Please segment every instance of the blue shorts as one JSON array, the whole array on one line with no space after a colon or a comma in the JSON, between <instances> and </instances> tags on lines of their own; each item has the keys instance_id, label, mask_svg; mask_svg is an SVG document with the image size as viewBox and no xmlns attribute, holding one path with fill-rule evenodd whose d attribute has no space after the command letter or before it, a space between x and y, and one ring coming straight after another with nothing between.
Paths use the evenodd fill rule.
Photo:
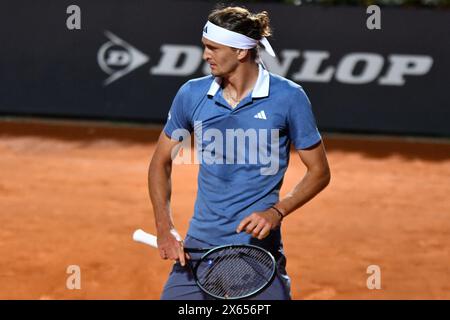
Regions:
<instances>
[{"instance_id":1,"label":"blue shorts","mask_svg":"<svg viewBox=\"0 0 450 320\"><path fill-rule=\"evenodd\" d=\"M202 291L197 285L189 267L184 267L183 268L179 262L175 263L163 290L161 297L162 300L213 300L215 299ZM272 282L263 290L257 294L247 299L250 300L291 300L290 289L290 279L287 274L285 269L286 265L286 259L283 253L283 249L280 242L277 250L269 250L275 257L277 264L277 273ZM188 235L184 241L184 246L189 247L208 248L213 246L205 242L194 238ZM200 258L194 254L190 254L193 260Z\"/></svg>"}]
</instances>

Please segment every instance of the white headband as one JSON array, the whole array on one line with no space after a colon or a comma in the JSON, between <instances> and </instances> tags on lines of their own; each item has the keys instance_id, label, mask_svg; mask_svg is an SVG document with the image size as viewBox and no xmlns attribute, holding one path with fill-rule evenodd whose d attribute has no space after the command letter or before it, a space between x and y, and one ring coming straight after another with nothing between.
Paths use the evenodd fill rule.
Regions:
<instances>
[{"instance_id":1,"label":"white headband","mask_svg":"<svg viewBox=\"0 0 450 320\"><path fill-rule=\"evenodd\" d=\"M256 47L258 43L261 43L269 54L274 57L276 56L268 40L264 37L260 40L256 40L239 33L235 32L229 30L216 25L209 21L205 25L203 29L203 37L214 42L231 47L241 49L251 49Z\"/></svg>"}]
</instances>

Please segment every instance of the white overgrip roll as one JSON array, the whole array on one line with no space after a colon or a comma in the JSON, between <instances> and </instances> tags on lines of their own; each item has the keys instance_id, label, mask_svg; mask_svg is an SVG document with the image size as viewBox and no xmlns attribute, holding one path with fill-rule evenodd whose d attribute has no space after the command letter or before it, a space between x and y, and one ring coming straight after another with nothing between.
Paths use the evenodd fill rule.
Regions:
<instances>
[{"instance_id":1,"label":"white overgrip roll","mask_svg":"<svg viewBox=\"0 0 450 320\"><path fill-rule=\"evenodd\" d=\"M157 248L157 237L144 231L141 229L137 229L133 234L133 239L134 241L143 243L151 246L155 248Z\"/></svg>"}]
</instances>

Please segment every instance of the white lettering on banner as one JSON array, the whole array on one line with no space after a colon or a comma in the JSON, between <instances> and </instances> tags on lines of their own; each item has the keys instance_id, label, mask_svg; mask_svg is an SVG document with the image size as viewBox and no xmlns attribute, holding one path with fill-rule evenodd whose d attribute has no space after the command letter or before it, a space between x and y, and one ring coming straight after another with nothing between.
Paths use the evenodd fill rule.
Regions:
<instances>
[{"instance_id":1,"label":"white lettering on banner","mask_svg":"<svg viewBox=\"0 0 450 320\"><path fill-rule=\"evenodd\" d=\"M394 85L401 86L405 84L404 75L422 75L426 74L430 70L433 63L433 59L429 56L407 55L390 55L388 58L390 62L390 65L385 76L379 79L378 83L382 85Z\"/></svg>"},{"instance_id":2,"label":"white lettering on banner","mask_svg":"<svg viewBox=\"0 0 450 320\"><path fill-rule=\"evenodd\" d=\"M324 60L329 58L329 53L324 51L305 51L303 55L304 62L299 72L293 74L292 79L297 81L314 82L328 82L330 81L335 70L332 66L329 67L321 73L319 73L319 69L321 65Z\"/></svg>"},{"instance_id":3,"label":"white lettering on banner","mask_svg":"<svg viewBox=\"0 0 450 320\"><path fill-rule=\"evenodd\" d=\"M385 59L381 55L373 53L350 53L343 56L336 69L328 65L322 72L318 70L324 67L325 60L329 58L330 54L326 51L304 51L302 56L303 62L299 72L292 74L292 78L288 74L280 74L281 76L290 78L295 81L304 82L330 82L335 72L335 78L338 82L350 84L364 84L373 81L379 77L385 63ZM385 75L379 79L378 84L383 85L405 85L404 75L410 75L418 76L423 75L429 72L433 64L433 60L431 56L419 55L392 54L388 56L388 68ZM367 63L361 75L353 75L353 71L356 65L360 60ZM277 62L269 61L275 59L262 51L263 59L268 66Z\"/></svg>"},{"instance_id":4,"label":"white lettering on banner","mask_svg":"<svg viewBox=\"0 0 450 320\"><path fill-rule=\"evenodd\" d=\"M177 76L186 76L195 73L202 61L202 51L198 46L178 45L170 45L166 44L161 46L162 56L157 66L153 67L149 72L154 75ZM184 57L183 63L181 65L177 65L182 57Z\"/></svg>"},{"instance_id":5,"label":"white lettering on banner","mask_svg":"<svg viewBox=\"0 0 450 320\"><path fill-rule=\"evenodd\" d=\"M336 73L336 78L339 82L351 84L362 84L371 82L377 78L383 67L384 61L383 57L381 55L368 53L354 53L346 56L342 59L338 66ZM362 71L359 75L354 75L354 71L356 66L360 62L364 62L364 67Z\"/></svg>"},{"instance_id":6,"label":"white lettering on banner","mask_svg":"<svg viewBox=\"0 0 450 320\"><path fill-rule=\"evenodd\" d=\"M262 59L271 72L298 82L309 82L328 83L334 80L340 83L355 85L367 84L373 82L379 85L396 86L403 86L406 82L406 76L423 76L429 72L433 64L433 57L425 55L390 54L386 60L381 54L368 52L354 52L343 55L334 67L329 62L331 53L327 51L307 50L303 51L290 49L279 50L278 57L274 58L264 51L261 52ZM172 76L187 77L200 72L206 75L210 75L210 66L202 61L202 47L190 45L170 44L162 44L161 49L161 56L156 64L150 68L149 73L153 76ZM110 32L104 32L110 41L102 45L98 52L97 58L100 68L111 76L103 82L105 86L109 84L149 61L149 57L127 43ZM300 59L301 65L297 71L290 70L296 59Z\"/></svg>"}]
</instances>

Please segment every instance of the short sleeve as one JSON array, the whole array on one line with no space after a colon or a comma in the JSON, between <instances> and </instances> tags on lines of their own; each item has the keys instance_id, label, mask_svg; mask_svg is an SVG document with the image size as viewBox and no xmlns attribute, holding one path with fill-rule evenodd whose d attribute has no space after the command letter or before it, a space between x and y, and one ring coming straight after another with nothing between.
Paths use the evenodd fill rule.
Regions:
<instances>
[{"instance_id":1,"label":"short sleeve","mask_svg":"<svg viewBox=\"0 0 450 320\"><path fill-rule=\"evenodd\" d=\"M289 135L295 149L306 149L316 144L322 139L317 127L315 118L313 114L311 104L306 94L300 86L297 93L292 95L293 100L289 108L287 120L288 120Z\"/></svg>"},{"instance_id":2,"label":"short sleeve","mask_svg":"<svg viewBox=\"0 0 450 320\"><path fill-rule=\"evenodd\" d=\"M168 113L167 121L163 129L167 136L175 140L182 141L184 136L192 132L192 128L190 119L188 115L187 109L189 108L189 83L186 83L179 89L173 101L170 109Z\"/></svg>"}]
</instances>

